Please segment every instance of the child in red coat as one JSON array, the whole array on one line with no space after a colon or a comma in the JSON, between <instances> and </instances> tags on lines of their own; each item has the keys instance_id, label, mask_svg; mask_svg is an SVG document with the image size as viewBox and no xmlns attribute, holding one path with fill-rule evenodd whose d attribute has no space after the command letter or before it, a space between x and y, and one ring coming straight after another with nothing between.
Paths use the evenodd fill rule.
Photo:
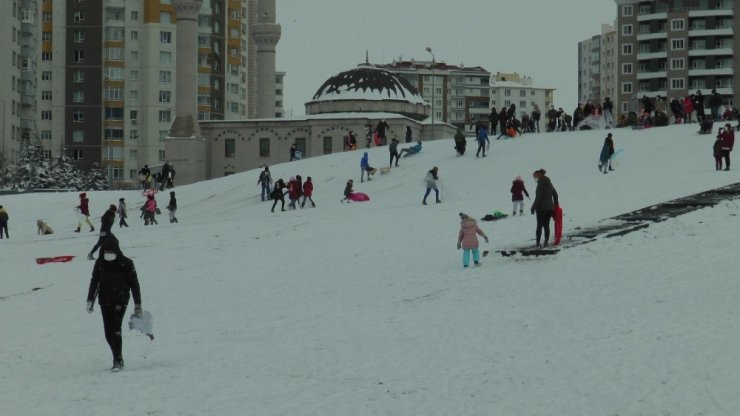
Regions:
<instances>
[{"instance_id":1,"label":"child in red coat","mask_svg":"<svg viewBox=\"0 0 740 416\"><path fill-rule=\"evenodd\" d=\"M303 201L301 205L301 208L305 207L306 199L310 200L312 207L316 206L313 200L312 201L312 196L313 186L311 177L307 177L306 181L303 185L303 197L304 195Z\"/></svg>"}]
</instances>

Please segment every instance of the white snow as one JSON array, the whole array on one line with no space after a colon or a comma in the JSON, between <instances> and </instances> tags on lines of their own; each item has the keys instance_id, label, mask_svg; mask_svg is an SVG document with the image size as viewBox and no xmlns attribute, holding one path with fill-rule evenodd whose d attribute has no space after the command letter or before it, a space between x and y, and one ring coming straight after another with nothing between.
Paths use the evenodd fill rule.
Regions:
<instances>
[{"instance_id":1,"label":"white snow","mask_svg":"<svg viewBox=\"0 0 740 416\"><path fill-rule=\"evenodd\" d=\"M180 224L167 224L166 215L159 216L160 225L143 227L136 205L143 199L134 191L89 192L95 223L108 205L123 197L128 201L131 229L114 228L125 254L134 259L142 286L143 307L154 315L154 341L124 325L124 372L113 373L97 304L93 315L84 311L92 265L84 256L97 239L97 233L74 233L76 193L0 196L0 203L9 211L11 240L0 240L0 317L0 414L5 415L600 415L731 415L740 410L740 295L737 199L656 224L640 231L567 249L555 256L516 260L493 255L483 259L483 267L464 271L456 246L460 210L478 219L493 210L510 211L510 181L520 174L533 194L532 170L545 167L558 191L565 214L565 239L573 228L597 225L601 219L675 198L740 181L738 170L715 172L711 149L714 136L698 136L695 125L640 130L613 129L616 147L624 149L610 175L599 174L596 167L605 131L529 135L493 143L489 158L476 159L472 140L464 157L455 156L452 139L425 143L422 153L401 160L401 166L371 182L359 183L359 161L363 150L271 166L273 179L300 174L314 178L316 207L272 214L269 203L259 201L256 170L177 189ZM534 243L535 217L528 215L480 225L492 240L484 249ZM421 206L424 175L433 166L439 166L443 204ZM355 178L355 189L370 194L371 202L339 204L346 179ZM35 265L34 257L77 255L71 263ZM371 166L387 166L387 148L369 150ZM57 234L36 236L36 219L44 217Z\"/></svg>"}]
</instances>

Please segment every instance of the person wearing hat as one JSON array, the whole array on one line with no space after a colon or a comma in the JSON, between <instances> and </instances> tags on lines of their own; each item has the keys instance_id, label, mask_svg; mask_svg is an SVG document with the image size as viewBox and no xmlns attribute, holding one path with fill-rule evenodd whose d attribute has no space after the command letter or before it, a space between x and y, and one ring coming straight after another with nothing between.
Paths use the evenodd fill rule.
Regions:
<instances>
[{"instance_id":1,"label":"person wearing hat","mask_svg":"<svg viewBox=\"0 0 740 416\"><path fill-rule=\"evenodd\" d=\"M86 222L90 227L90 232L96 231L90 219L89 204L89 200L85 192L79 193L80 204L76 208L78 209L81 216L84 216ZM81 218L78 222L78 226L75 232L80 232L82 224Z\"/></svg>"},{"instance_id":2,"label":"person wearing hat","mask_svg":"<svg viewBox=\"0 0 740 416\"><path fill-rule=\"evenodd\" d=\"M170 223L178 223L178 221L175 215L177 210L177 203L174 190L169 193L170 195L170 199L167 207L166 208L169 212L169 217Z\"/></svg>"},{"instance_id":3,"label":"person wearing hat","mask_svg":"<svg viewBox=\"0 0 740 416\"><path fill-rule=\"evenodd\" d=\"M128 227L128 225L126 221L127 215L126 208L126 204L124 198L119 198L119 203L117 211L119 218L119 226L120 228L125 227L123 226Z\"/></svg>"},{"instance_id":4,"label":"person wearing hat","mask_svg":"<svg viewBox=\"0 0 740 416\"><path fill-rule=\"evenodd\" d=\"M113 371L120 371L123 367L121 326L131 294L135 303L134 316L141 316L142 312L140 287L135 267L132 260L124 256L120 248L119 243L115 236L109 235L102 241L98 258L93 268L87 299L87 313L93 313L95 298L97 297L101 312L106 340L111 350L113 358Z\"/></svg>"},{"instance_id":5,"label":"person wearing hat","mask_svg":"<svg viewBox=\"0 0 740 416\"><path fill-rule=\"evenodd\" d=\"M9 239L8 229L8 225L7 225L9 217L7 211L2 207L4 206L0 205L0 239L4 238L3 237L3 231L5 235L5 237Z\"/></svg>"},{"instance_id":6,"label":"person wearing hat","mask_svg":"<svg viewBox=\"0 0 740 416\"><path fill-rule=\"evenodd\" d=\"M543 247L540 243L543 229L544 231L544 248L548 246L550 231L549 223L553 213L554 208L558 203L558 194L551 182L544 169L539 169L533 173L533 178L537 183L537 187L535 193L535 199L531 208L531 213L537 215L536 242L536 247L541 248Z\"/></svg>"},{"instance_id":7,"label":"person wearing hat","mask_svg":"<svg viewBox=\"0 0 740 416\"><path fill-rule=\"evenodd\" d=\"M524 214L523 213L524 199L525 194L529 200L529 195L527 191L523 180L521 176L517 176L512 183L510 191L512 195L513 211L513 216L515 216L518 208L520 215Z\"/></svg>"},{"instance_id":8,"label":"person wearing hat","mask_svg":"<svg viewBox=\"0 0 740 416\"><path fill-rule=\"evenodd\" d=\"M96 250L101 246L103 240L110 235L112 235L111 232L112 227L115 221L115 215L117 208L115 204L110 204L109 207L101 217L101 227L98 241L96 243L88 254L88 260L93 260L95 259L93 255Z\"/></svg>"},{"instance_id":9,"label":"person wearing hat","mask_svg":"<svg viewBox=\"0 0 740 416\"><path fill-rule=\"evenodd\" d=\"M461 219L461 227L458 235L457 250L463 249L463 259L462 259L464 268L469 267L470 257L471 251L473 256L474 266L477 267L480 265L479 260L479 243L477 235L483 236L487 244L489 241L487 235L478 227L477 222L466 214L460 212L459 215Z\"/></svg>"},{"instance_id":10,"label":"person wearing hat","mask_svg":"<svg viewBox=\"0 0 740 416\"><path fill-rule=\"evenodd\" d=\"M436 203L441 203L441 200L439 198L439 190L436 183L438 179L438 167L434 166L431 170L427 172L425 179L426 187L426 191L424 195L422 204L427 206L426 200L433 189L435 193Z\"/></svg>"}]
</instances>

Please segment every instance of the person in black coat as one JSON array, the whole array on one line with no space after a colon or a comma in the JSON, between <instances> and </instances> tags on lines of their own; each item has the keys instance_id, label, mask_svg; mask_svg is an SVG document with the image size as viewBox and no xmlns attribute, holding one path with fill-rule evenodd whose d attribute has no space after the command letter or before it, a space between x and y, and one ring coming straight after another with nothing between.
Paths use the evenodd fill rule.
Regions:
<instances>
[{"instance_id":1,"label":"person in black coat","mask_svg":"<svg viewBox=\"0 0 740 416\"><path fill-rule=\"evenodd\" d=\"M704 106L704 98L701 92L701 90L697 90L696 94L692 96L693 105L694 109L697 113L697 120L700 124L706 118Z\"/></svg>"},{"instance_id":2,"label":"person in black coat","mask_svg":"<svg viewBox=\"0 0 740 416\"><path fill-rule=\"evenodd\" d=\"M651 114L655 109L655 107L652 100L648 97L647 96L643 96L641 100L643 107L645 113Z\"/></svg>"},{"instance_id":3,"label":"person in black coat","mask_svg":"<svg viewBox=\"0 0 740 416\"><path fill-rule=\"evenodd\" d=\"M113 370L119 370L123 367L121 326L131 294L135 303L134 316L141 316L142 312L140 287L135 267L132 260L124 256L120 249L118 240L110 234L101 244L99 256L94 265L90 282L87 299L87 312L92 313L96 296L100 307L103 320L105 337L113 356Z\"/></svg>"},{"instance_id":4,"label":"person in black coat","mask_svg":"<svg viewBox=\"0 0 740 416\"><path fill-rule=\"evenodd\" d=\"M298 160L296 158L296 152L297 148L295 144L292 144L290 148L290 161Z\"/></svg>"},{"instance_id":5,"label":"person in black coat","mask_svg":"<svg viewBox=\"0 0 740 416\"><path fill-rule=\"evenodd\" d=\"M270 212L274 212L275 207L278 201L282 202L281 203L281 211L285 211L285 202L283 190L287 187L284 182L282 178L275 182L273 191L271 195L274 202Z\"/></svg>"},{"instance_id":6,"label":"person in black coat","mask_svg":"<svg viewBox=\"0 0 740 416\"><path fill-rule=\"evenodd\" d=\"M497 127L499 120L499 116L497 112L495 107L491 107L491 112L488 117L490 125L490 129L489 134L491 135L495 135L497 131Z\"/></svg>"},{"instance_id":7,"label":"person in black coat","mask_svg":"<svg viewBox=\"0 0 740 416\"><path fill-rule=\"evenodd\" d=\"M170 223L178 223L178 221L176 217L177 206L177 202L174 190L169 193L170 197L168 205L166 208L169 212L169 217Z\"/></svg>"},{"instance_id":8,"label":"person in black coat","mask_svg":"<svg viewBox=\"0 0 740 416\"><path fill-rule=\"evenodd\" d=\"M103 240L110 235L112 235L111 231L112 227L115 222L115 216L117 209L116 205L111 204L102 216L101 219L101 225L100 232L98 240L91 250L87 256L88 260L94 260L94 252L100 247Z\"/></svg>"}]
</instances>

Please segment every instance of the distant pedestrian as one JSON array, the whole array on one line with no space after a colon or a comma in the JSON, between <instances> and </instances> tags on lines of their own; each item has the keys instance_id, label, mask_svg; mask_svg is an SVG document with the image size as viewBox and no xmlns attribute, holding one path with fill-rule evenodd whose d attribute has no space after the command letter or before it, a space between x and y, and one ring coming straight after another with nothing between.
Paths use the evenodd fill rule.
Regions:
<instances>
[{"instance_id":1,"label":"distant pedestrian","mask_svg":"<svg viewBox=\"0 0 740 416\"><path fill-rule=\"evenodd\" d=\"M458 235L457 250L463 249L463 258L462 260L464 268L469 267L470 257L471 251L473 256L474 266L477 267L480 265L479 243L477 235L483 236L487 244L489 241L487 235L478 227L477 222L466 214L460 212L459 215L461 219L461 226Z\"/></svg>"},{"instance_id":2,"label":"distant pedestrian","mask_svg":"<svg viewBox=\"0 0 740 416\"><path fill-rule=\"evenodd\" d=\"M367 180L370 181L372 180L370 176L374 173L374 169L369 165L369 157L367 152L364 152L360 162L361 168L361 182L364 182L365 175L367 174Z\"/></svg>"},{"instance_id":3,"label":"distant pedestrian","mask_svg":"<svg viewBox=\"0 0 740 416\"><path fill-rule=\"evenodd\" d=\"M176 217L177 205L176 195L174 191L169 192L170 197L169 202L167 207L166 208L169 212L169 219L170 223L178 223L178 221Z\"/></svg>"},{"instance_id":4,"label":"distant pedestrian","mask_svg":"<svg viewBox=\"0 0 740 416\"><path fill-rule=\"evenodd\" d=\"M480 157L479 156L482 151L482 157L486 157L486 145L490 143L488 136L488 132L486 126L481 126L477 132L477 136L478 148L476 153L476 157Z\"/></svg>"},{"instance_id":5,"label":"distant pedestrian","mask_svg":"<svg viewBox=\"0 0 740 416\"><path fill-rule=\"evenodd\" d=\"M316 206L312 198L313 188L312 178L309 175L306 179L306 181L303 185L303 200L301 206L301 208L305 207L306 200L310 200L312 207Z\"/></svg>"},{"instance_id":6,"label":"distant pedestrian","mask_svg":"<svg viewBox=\"0 0 740 416\"><path fill-rule=\"evenodd\" d=\"M292 144L290 148L290 161L298 160L296 158L296 153L297 149L296 144Z\"/></svg>"},{"instance_id":7,"label":"distant pedestrian","mask_svg":"<svg viewBox=\"0 0 740 416\"><path fill-rule=\"evenodd\" d=\"M119 228L125 227L129 227L126 221L127 215L125 199L123 198L119 198L119 203L117 211L117 213L119 217Z\"/></svg>"},{"instance_id":8,"label":"distant pedestrian","mask_svg":"<svg viewBox=\"0 0 740 416\"><path fill-rule=\"evenodd\" d=\"M413 140L413 132L410 126L408 126L406 127L405 136L405 142L408 143L412 142Z\"/></svg>"},{"instance_id":9,"label":"distant pedestrian","mask_svg":"<svg viewBox=\"0 0 740 416\"><path fill-rule=\"evenodd\" d=\"M350 196L353 191L353 180L349 179L346 183L343 193L344 197L343 198L340 202L351 202Z\"/></svg>"},{"instance_id":10,"label":"distant pedestrian","mask_svg":"<svg viewBox=\"0 0 740 416\"><path fill-rule=\"evenodd\" d=\"M539 169L532 174L537 186L535 193L535 199L531 208L531 213L537 215L536 244L537 248L547 247L550 234L550 229L549 225L555 205L558 205L558 194L551 182L544 169ZM544 232L544 245L540 244L543 230Z\"/></svg>"},{"instance_id":11,"label":"distant pedestrian","mask_svg":"<svg viewBox=\"0 0 740 416\"><path fill-rule=\"evenodd\" d=\"M436 203L441 203L439 196L439 190L437 186L438 174L438 167L435 166L427 172L425 179L426 187L426 191L424 195L422 204L427 205L426 200L432 190L435 192Z\"/></svg>"},{"instance_id":12,"label":"distant pedestrian","mask_svg":"<svg viewBox=\"0 0 740 416\"><path fill-rule=\"evenodd\" d=\"M397 139L393 138L389 147L390 158L390 162L389 166L393 166L394 157L395 159L395 166L398 167L399 156L398 149L398 145L399 143Z\"/></svg>"},{"instance_id":13,"label":"distant pedestrian","mask_svg":"<svg viewBox=\"0 0 740 416\"><path fill-rule=\"evenodd\" d=\"M260 174L259 178L257 183L261 185L261 198L263 202L269 199L271 188L272 180L271 175L269 171L269 167L265 166L264 170Z\"/></svg>"},{"instance_id":14,"label":"distant pedestrian","mask_svg":"<svg viewBox=\"0 0 740 416\"><path fill-rule=\"evenodd\" d=\"M466 138L462 128L458 128L457 132L454 137L455 147L455 149L460 156L464 155L466 148Z\"/></svg>"},{"instance_id":15,"label":"distant pedestrian","mask_svg":"<svg viewBox=\"0 0 740 416\"><path fill-rule=\"evenodd\" d=\"M524 199L525 194L529 200L529 195L527 191L523 180L521 176L517 176L512 183L510 191L512 195L513 211L513 215L515 216L518 209L520 215L524 214L523 213Z\"/></svg>"},{"instance_id":16,"label":"distant pedestrian","mask_svg":"<svg viewBox=\"0 0 740 416\"><path fill-rule=\"evenodd\" d=\"M153 194L148 195L143 207L144 215L145 225L149 225L158 224L156 219L157 203L155 198Z\"/></svg>"},{"instance_id":17,"label":"distant pedestrian","mask_svg":"<svg viewBox=\"0 0 740 416\"><path fill-rule=\"evenodd\" d=\"M90 220L89 204L89 200L85 192L81 192L79 195L80 204L75 208L78 210L80 217L81 217L78 221L78 226L75 232L80 232L82 224L81 219L83 216L85 223L89 224L90 230L88 231L92 232L96 230Z\"/></svg>"},{"instance_id":18,"label":"distant pedestrian","mask_svg":"<svg viewBox=\"0 0 740 416\"><path fill-rule=\"evenodd\" d=\"M715 161L715 169L718 171L722 170L722 165L723 153L722 149L723 133L724 129L720 128L718 133L716 137L716 140L713 145L713 154Z\"/></svg>"},{"instance_id":19,"label":"distant pedestrian","mask_svg":"<svg viewBox=\"0 0 740 416\"><path fill-rule=\"evenodd\" d=\"M274 202L270 212L274 212L275 207L278 201L282 202L281 203L281 211L286 211L285 206L285 202L283 190L287 187L282 178L281 178L274 184L274 188L271 195Z\"/></svg>"},{"instance_id":20,"label":"distant pedestrian","mask_svg":"<svg viewBox=\"0 0 740 416\"><path fill-rule=\"evenodd\" d=\"M599 169L601 171L605 174L607 174L607 171L612 171L614 170L611 163L614 152L614 145L612 133L608 133L607 137L606 137L600 154Z\"/></svg>"},{"instance_id":21,"label":"distant pedestrian","mask_svg":"<svg viewBox=\"0 0 740 416\"><path fill-rule=\"evenodd\" d=\"M385 145L387 144L386 139L387 130L389 129L389 125L387 123L385 119L381 119L376 126L375 130L377 135L379 139L379 145Z\"/></svg>"},{"instance_id":22,"label":"distant pedestrian","mask_svg":"<svg viewBox=\"0 0 740 416\"><path fill-rule=\"evenodd\" d=\"M0 239L3 239L3 232L5 236L5 237L9 239L8 228L8 224L9 216L7 212L1 204L0 206Z\"/></svg>"},{"instance_id":23,"label":"distant pedestrian","mask_svg":"<svg viewBox=\"0 0 740 416\"><path fill-rule=\"evenodd\" d=\"M724 171L730 171L730 153L734 146L734 131L730 124L726 122L724 130L722 134L722 151L725 162L725 166Z\"/></svg>"}]
</instances>

